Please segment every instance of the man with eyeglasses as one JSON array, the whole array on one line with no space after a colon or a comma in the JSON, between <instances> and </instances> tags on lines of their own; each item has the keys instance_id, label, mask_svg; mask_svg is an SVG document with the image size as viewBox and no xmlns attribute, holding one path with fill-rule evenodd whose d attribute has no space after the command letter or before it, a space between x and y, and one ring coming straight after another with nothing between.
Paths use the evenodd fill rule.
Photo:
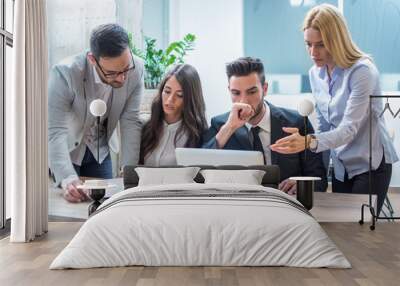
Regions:
<instances>
[{"instance_id":1,"label":"man with eyeglasses","mask_svg":"<svg viewBox=\"0 0 400 286\"><path fill-rule=\"evenodd\" d=\"M57 184L64 188L64 198L70 202L80 202L87 199L87 195L76 187L81 183L79 177L112 178L112 167L110 151L119 153L119 142L116 131L117 123L120 122L121 152L121 165L133 165L137 164L139 157L141 122L139 118L139 109L144 87L143 78L143 64L137 57L133 56L129 48L128 34L122 27L116 24L105 24L97 27L92 31L90 39L90 51L67 59L54 66L50 72L48 109L49 165ZM107 105L106 113L100 118L99 139L98 139L96 118L89 111L90 103L96 99L102 99ZM97 150L99 143L99 157Z\"/></svg>"}]
</instances>

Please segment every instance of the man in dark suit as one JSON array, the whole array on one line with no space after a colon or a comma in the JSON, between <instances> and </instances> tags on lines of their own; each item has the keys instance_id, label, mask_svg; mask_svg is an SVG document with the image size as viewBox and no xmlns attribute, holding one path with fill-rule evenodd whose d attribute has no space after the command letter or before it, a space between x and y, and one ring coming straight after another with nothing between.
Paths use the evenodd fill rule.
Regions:
<instances>
[{"instance_id":1,"label":"man in dark suit","mask_svg":"<svg viewBox=\"0 0 400 286\"><path fill-rule=\"evenodd\" d=\"M295 111L277 107L265 101L264 98L267 93L268 86L265 80L264 68L262 63L259 59L244 57L227 64L226 68L229 84L228 86L233 104L230 112L212 118L211 126L204 136L203 148L243 150L257 150L263 153L266 164L276 164L280 167L281 175L281 182L278 189L290 193L295 193L296 187L295 182L287 179L292 176L315 176L323 179L316 184L317 191L325 191L327 186L326 171L322 158L322 154L307 151L306 161L304 157L304 152L288 155L272 152L268 147L281 138L287 136L284 126L297 127L304 135L304 119ZM308 120L307 127L308 133L314 133L312 126Z\"/></svg>"}]
</instances>

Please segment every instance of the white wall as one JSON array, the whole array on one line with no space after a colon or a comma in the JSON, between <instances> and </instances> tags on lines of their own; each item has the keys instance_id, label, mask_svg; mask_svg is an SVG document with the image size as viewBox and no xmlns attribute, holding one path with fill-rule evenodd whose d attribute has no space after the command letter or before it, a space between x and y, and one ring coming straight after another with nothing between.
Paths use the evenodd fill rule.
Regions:
<instances>
[{"instance_id":1,"label":"white wall","mask_svg":"<svg viewBox=\"0 0 400 286\"><path fill-rule=\"evenodd\" d=\"M200 75L202 81L207 110L207 118L210 119L211 117L229 110L231 105L230 97L227 88L227 78L225 72L225 64L243 55L243 13L242 0L233 0L229 1L219 0L170 0L170 13L169 17L170 35L170 42L181 38L188 33L193 33L197 36L195 50L190 53L186 60L186 62L196 67Z\"/></svg>"},{"instance_id":2,"label":"white wall","mask_svg":"<svg viewBox=\"0 0 400 286\"><path fill-rule=\"evenodd\" d=\"M104 0L99 3L95 0L71 0L67 1L61 0L52 0L47 3L49 54L49 66L51 67L66 57L83 52L89 48L89 40L90 34L93 28L100 24L114 22L116 21L116 7L114 0Z\"/></svg>"},{"instance_id":3,"label":"white wall","mask_svg":"<svg viewBox=\"0 0 400 286\"><path fill-rule=\"evenodd\" d=\"M117 23L124 27L127 31L133 32L135 39L135 43L141 43L141 38L142 4L142 0L71 0L67 1L63 0L52 0L47 3L48 30L49 46L49 66L51 67L63 59L72 55L84 52L89 49L89 40L91 32L97 25L108 23Z\"/></svg>"}]
</instances>

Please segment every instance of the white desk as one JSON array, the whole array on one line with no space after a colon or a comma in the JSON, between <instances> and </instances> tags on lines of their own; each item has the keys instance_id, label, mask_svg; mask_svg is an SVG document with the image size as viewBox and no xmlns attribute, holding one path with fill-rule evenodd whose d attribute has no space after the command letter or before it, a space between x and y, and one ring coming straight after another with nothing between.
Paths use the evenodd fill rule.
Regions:
<instances>
[{"instance_id":1,"label":"white desk","mask_svg":"<svg viewBox=\"0 0 400 286\"><path fill-rule=\"evenodd\" d=\"M361 211L361 205L364 203L368 203L368 195L333 193L322 193L316 192L314 195L314 206L311 212L316 219L320 222L359 222ZM88 216L88 206L91 202L75 203L69 203L63 198L61 189L50 187L49 190L49 215L65 217L80 218L86 219ZM400 209L400 194L389 194L394 208L398 216ZM369 209L365 208L365 222L369 221L371 217L369 211ZM120 177L119 181L122 185L122 180Z\"/></svg>"},{"instance_id":2,"label":"white desk","mask_svg":"<svg viewBox=\"0 0 400 286\"><path fill-rule=\"evenodd\" d=\"M50 181L49 184L49 215L64 217L88 219L88 207L91 202L74 203L70 203L63 198L63 191L59 188L54 187ZM106 197L109 197L116 192L123 189L123 178L116 178L108 180L109 184L115 185L115 187L111 188L106 191Z\"/></svg>"}]
</instances>

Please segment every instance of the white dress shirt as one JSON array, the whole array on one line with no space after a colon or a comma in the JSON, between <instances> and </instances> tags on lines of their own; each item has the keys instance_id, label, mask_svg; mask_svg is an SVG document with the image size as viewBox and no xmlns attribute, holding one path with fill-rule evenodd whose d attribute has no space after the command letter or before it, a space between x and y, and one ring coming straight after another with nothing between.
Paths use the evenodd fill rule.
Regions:
<instances>
[{"instance_id":1,"label":"white dress shirt","mask_svg":"<svg viewBox=\"0 0 400 286\"><path fill-rule=\"evenodd\" d=\"M263 117L258 124L254 126L248 123L245 124L249 132L249 138L251 143L253 143L253 137L251 132L251 128L258 126L260 127L259 136L263 147L265 160L266 160L266 164L268 165L272 164L271 157L271 151L269 145L270 147L271 141L271 127L270 110L269 106L265 103L264 102L265 109L265 113Z\"/></svg>"},{"instance_id":2,"label":"white dress shirt","mask_svg":"<svg viewBox=\"0 0 400 286\"><path fill-rule=\"evenodd\" d=\"M181 120L173 124L169 124L164 121L163 126L163 133L157 146L153 151L144 158L144 165L149 166L156 166L177 165L175 153L175 148L180 147L184 147L188 139L186 134L182 133L178 137L175 146L174 140L177 132L182 123Z\"/></svg>"}]
</instances>

